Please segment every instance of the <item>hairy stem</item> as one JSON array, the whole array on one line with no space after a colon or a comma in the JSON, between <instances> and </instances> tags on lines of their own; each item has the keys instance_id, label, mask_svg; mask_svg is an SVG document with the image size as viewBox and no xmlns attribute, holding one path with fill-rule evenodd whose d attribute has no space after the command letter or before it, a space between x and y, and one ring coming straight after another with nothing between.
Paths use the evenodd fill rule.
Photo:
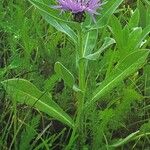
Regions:
<instances>
[{"instance_id":1,"label":"hairy stem","mask_svg":"<svg viewBox=\"0 0 150 150\"><path fill-rule=\"evenodd\" d=\"M82 30L80 27L79 36L79 59L78 64L79 72L78 70L79 82L79 88L80 88L82 92L78 93L78 106L77 119L76 123L78 127L78 131L77 129L79 136L79 147L83 146L84 142L84 135L83 130L84 118L83 111L84 103L85 83L85 62L83 58L84 56L83 41L83 35Z\"/></svg>"},{"instance_id":2,"label":"hairy stem","mask_svg":"<svg viewBox=\"0 0 150 150\"><path fill-rule=\"evenodd\" d=\"M66 150L70 150L73 145L76 139L78 139L78 150L79 148L80 150L84 143L84 135L83 128L84 120L83 109L84 105L85 91L85 73L85 61L82 59L84 55L83 42L83 35L81 25L78 31L78 43L76 52L77 58L78 73L79 89L83 92L78 92L77 95L77 101L78 105L77 110L77 114L75 124L75 126L72 133L68 146L67 145Z\"/></svg>"}]
</instances>

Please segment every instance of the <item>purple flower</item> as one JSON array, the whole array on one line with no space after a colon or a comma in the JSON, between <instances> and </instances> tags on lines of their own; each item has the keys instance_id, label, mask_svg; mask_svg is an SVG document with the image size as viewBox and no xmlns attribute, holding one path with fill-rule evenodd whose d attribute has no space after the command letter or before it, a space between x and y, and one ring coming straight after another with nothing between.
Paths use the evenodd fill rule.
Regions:
<instances>
[{"instance_id":1,"label":"purple flower","mask_svg":"<svg viewBox=\"0 0 150 150\"><path fill-rule=\"evenodd\" d=\"M80 13L83 12L88 12L91 16L92 14L92 16L96 14L96 15L99 14L97 11L98 8L102 5L101 0L56 0L58 1L58 5L54 7L56 8L68 11L70 11L74 14Z\"/></svg>"}]
</instances>

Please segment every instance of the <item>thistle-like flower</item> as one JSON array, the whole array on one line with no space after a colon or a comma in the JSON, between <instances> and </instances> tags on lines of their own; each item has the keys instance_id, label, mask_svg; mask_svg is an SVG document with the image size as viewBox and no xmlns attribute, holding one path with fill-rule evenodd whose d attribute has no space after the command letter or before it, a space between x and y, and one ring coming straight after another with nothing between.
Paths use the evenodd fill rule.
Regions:
<instances>
[{"instance_id":1,"label":"thistle-like flower","mask_svg":"<svg viewBox=\"0 0 150 150\"><path fill-rule=\"evenodd\" d=\"M84 17L85 12L89 13L93 18L94 15L98 15L99 13L97 11L98 8L102 5L101 0L56 0L58 1L58 5L54 7L62 10L73 12L72 13L74 16L75 19L77 16L80 16L80 19L83 15ZM81 21L79 19L74 21L82 22L82 18Z\"/></svg>"}]
</instances>

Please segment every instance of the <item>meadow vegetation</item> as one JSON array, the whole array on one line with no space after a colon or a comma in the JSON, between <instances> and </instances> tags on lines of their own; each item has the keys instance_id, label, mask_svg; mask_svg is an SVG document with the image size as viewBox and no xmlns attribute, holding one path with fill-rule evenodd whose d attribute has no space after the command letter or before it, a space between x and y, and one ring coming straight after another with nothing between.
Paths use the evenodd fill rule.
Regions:
<instances>
[{"instance_id":1,"label":"meadow vegetation","mask_svg":"<svg viewBox=\"0 0 150 150\"><path fill-rule=\"evenodd\" d=\"M106 3L97 11L101 14L96 16L96 23L89 14L85 14L85 19L83 23L74 22L71 12L59 13L61 11L50 7L55 4L56 0L1 0L0 5L0 150L105 150L150 150L150 43L150 0L102 0Z\"/></svg>"}]
</instances>

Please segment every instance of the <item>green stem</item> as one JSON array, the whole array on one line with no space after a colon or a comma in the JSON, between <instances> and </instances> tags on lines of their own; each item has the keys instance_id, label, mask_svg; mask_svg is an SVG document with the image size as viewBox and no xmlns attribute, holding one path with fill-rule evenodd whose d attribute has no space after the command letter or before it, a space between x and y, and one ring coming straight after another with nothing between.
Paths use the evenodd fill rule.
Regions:
<instances>
[{"instance_id":1,"label":"green stem","mask_svg":"<svg viewBox=\"0 0 150 150\"><path fill-rule=\"evenodd\" d=\"M83 111L84 103L85 83L85 62L83 58L84 56L83 42L83 35L82 30L80 27L79 36L79 58L78 65L79 69L78 73L79 79L79 88L80 88L82 92L78 93L78 106L77 119L76 123L78 127L79 138L78 137L79 141L79 147L81 147L84 143L83 138L84 140L83 126L84 120Z\"/></svg>"},{"instance_id":2,"label":"green stem","mask_svg":"<svg viewBox=\"0 0 150 150\"><path fill-rule=\"evenodd\" d=\"M79 85L79 89L83 92L78 92L77 95L77 101L78 105L77 110L77 114L75 124L75 126L72 133L68 146L67 145L66 150L70 150L73 145L76 139L78 138L79 143L78 144L78 149L81 149L82 145L83 147L84 141L83 125L84 121L83 110L84 105L85 93L85 88L86 84L85 77L85 61L82 59L84 55L83 42L83 35L81 25L78 31L78 44L76 52L77 58L78 73Z\"/></svg>"}]
</instances>

